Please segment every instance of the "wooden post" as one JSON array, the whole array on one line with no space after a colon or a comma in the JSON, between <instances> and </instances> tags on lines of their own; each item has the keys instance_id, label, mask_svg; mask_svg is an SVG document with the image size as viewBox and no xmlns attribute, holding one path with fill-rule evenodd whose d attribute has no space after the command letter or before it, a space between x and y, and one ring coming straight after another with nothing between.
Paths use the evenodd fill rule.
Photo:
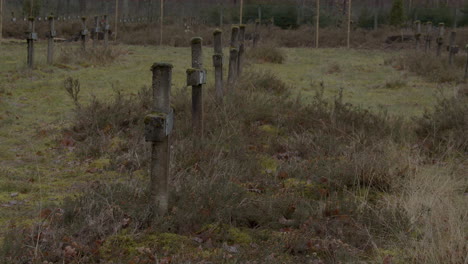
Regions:
<instances>
[{"instance_id":1,"label":"wooden post","mask_svg":"<svg viewBox=\"0 0 468 264\"><path fill-rule=\"evenodd\" d=\"M223 87L223 62L222 39L222 31L220 30L215 30L213 34L214 36L214 48L213 63L215 70L215 81L216 97L219 102L221 102L223 98L224 94Z\"/></svg>"},{"instance_id":2,"label":"wooden post","mask_svg":"<svg viewBox=\"0 0 468 264\"><path fill-rule=\"evenodd\" d=\"M54 43L54 38L56 37L55 24L55 19L53 15L52 15L48 17L50 30L48 34L48 43L47 62L49 64L53 64Z\"/></svg>"},{"instance_id":3,"label":"wooden post","mask_svg":"<svg viewBox=\"0 0 468 264\"><path fill-rule=\"evenodd\" d=\"M240 21L239 24L242 25L243 23L243 0L240 0L240 19L239 17Z\"/></svg>"},{"instance_id":4,"label":"wooden post","mask_svg":"<svg viewBox=\"0 0 468 264\"><path fill-rule=\"evenodd\" d=\"M160 41L159 45L162 46L163 42L163 30L164 14L164 0L160 0Z\"/></svg>"},{"instance_id":5,"label":"wooden post","mask_svg":"<svg viewBox=\"0 0 468 264\"><path fill-rule=\"evenodd\" d=\"M239 49L238 54L237 73L237 77L240 77L242 74L242 69L244 61L245 45L245 29L246 29L245 25L240 25L239 28Z\"/></svg>"},{"instance_id":6,"label":"wooden post","mask_svg":"<svg viewBox=\"0 0 468 264\"><path fill-rule=\"evenodd\" d=\"M108 23L108 19L107 15L104 15L104 45L106 49L108 46L109 37L109 33L110 27Z\"/></svg>"},{"instance_id":7,"label":"wooden post","mask_svg":"<svg viewBox=\"0 0 468 264\"><path fill-rule=\"evenodd\" d=\"M94 17L95 26L93 40L93 47L96 48L99 40L100 27L99 26L99 17L97 16Z\"/></svg>"},{"instance_id":8,"label":"wooden post","mask_svg":"<svg viewBox=\"0 0 468 264\"><path fill-rule=\"evenodd\" d=\"M454 31L452 31L450 36L449 53L449 65L453 65L454 61L454 56L455 58L456 53L458 53L458 49L459 49L455 42L456 40L456 32Z\"/></svg>"},{"instance_id":9,"label":"wooden post","mask_svg":"<svg viewBox=\"0 0 468 264\"><path fill-rule=\"evenodd\" d=\"M440 57L443 44L444 28L444 23L439 23L439 32L438 37L436 41L437 45L437 54L436 52L437 57Z\"/></svg>"},{"instance_id":10,"label":"wooden post","mask_svg":"<svg viewBox=\"0 0 468 264\"><path fill-rule=\"evenodd\" d=\"M232 27L231 37L230 50L230 57L228 73L228 83L230 88L232 89L232 87L236 81L237 77L237 73L238 53L238 43L239 27L233 26L235 27Z\"/></svg>"},{"instance_id":11,"label":"wooden post","mask_svg":"<svg viewBox=\"0 0 468 264\"><path fill-rule=\"evenodd\" d=\"M154 214L162 215L167 214L169 193L168 186L168 182L170 166L170 135L172 131L174 120L174 113L170 106L170 98L172 78L172 65L164 63L155 63L151 68L153 75L152 80L153 98L152 113L146 116L144 121L145 125L145 140L152 143L152 152L150 170L150 186L151 202L150 206Z\"/></svg>"},{"instance_id":12,"label":"wooden post","mask_svg":"<svg viewBox=\"0 0 468 264\"><path fill-rule=\"evenodd\" d=\"M421 23L418 19L416 22L415 20L416 31L415 35L416 45L416 51L419 51L420 47L421 33Z\"/></svg>"},{"instance_id":13,"label":"wooden post","mask_svg":"<svg viewBox=\"0 0 468 264\"><path fill-rule=\"evenodd\" d=\"M465 47L465 51L467 55L467 60L465 66L465 70L464 79L465 83L468 78L468 43Z\"/></svg>"},{"instance_id":14,"label":"wooden post","mask_svg":"<svg viewBox=\"0 0 468 264\"><path fill-rule=\"evenodd\" d=\"M187 86L192 86L192 125L194 133L194 147L200 147L200 141L203 137L203 92L202 90L203 86L206 82L206 72L203 68L202 43L202 38L196 37L191 40L192 68L187 70Z\"/></svg>"},{"instance_id":15,"label":"wooden post","mask_svg":"<svg viewBox=\"0 0 468 264\"><path fill-rule=\"evenodd\" d=\"M427 22L426 25L426 29L425 50L426 54L430 49L431 47L432 35L432 22Z\"/></svg>"},{"instance_id":16,"label":"wooden post","mask_svg":"<svg viewBox=\"0 0 468 264\"><path fill-rule=\"evenodd\" d=\"M114 34L114 41L118 40L117 39L118 25L118 20L119 4L119 0L116 0L116 2L115 7L116 5L115 12L115 17Z\"/></svg>"},{"instance_id":17,"label":"wooden post","mask_svg":"<svg viewBox=\"0 0 468 264\"><path fill-rule=\"evenodd\" d=\"M29 24L27 40L27 63L29 68L32 69L34 66L34 41L37 40L37 33L35 33L35 18L33 17L29 17Z\"/></svg>"},{"instance_id":18,"label":"wooden post","mask_svg":"<svg viewBox=\"0 0 468 264\"><path fill-rule=\"evenodd\" d=\"M315 43L315 47L318 48L319 46L319 35L320 17L320 0L316 0L316 30Z\"/></svg>"},{"instance_id":19,"label":"wooden post","mask_svg":"<svg viewBox=\"0 0 468 264\"><path fill-rule=\"evenodd\" d=\"M86 17L83 17L81 18L82 22L82 28L81 35L82 47L83 51L86 51L86 44L88 32L86 25Z\"/></svg>"},{"instance_id":20,"label":"wooden post","mask_svg":"<svg viewBox=\"0 0 468 264\"><path fill-rule=\"evenodd\" d=\"M348 20L347 37L347 47L349 50L350 46L350 41L351 25L351 14L352 0L348 0Z\"/></svg>"}]
</instances>

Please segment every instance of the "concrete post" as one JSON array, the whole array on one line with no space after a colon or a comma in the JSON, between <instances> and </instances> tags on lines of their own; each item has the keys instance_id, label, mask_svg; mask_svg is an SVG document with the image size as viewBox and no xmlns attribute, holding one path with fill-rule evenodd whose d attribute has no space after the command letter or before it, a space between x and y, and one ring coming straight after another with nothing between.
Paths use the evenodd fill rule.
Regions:
<instances>
[{"instance_id":1,"label":"concrete post","mask_svg":"<svg viewBox=\"0 0 468 264\"><path fill-rule=\"evenodd\" d=\"M33 17L29 17L28 22L29 20L29 25L27 39L27 63L29 68L32 69L34 66L34 41L37 40L37 34L35 31L35 18Z\"/></svg>"},{"instance_id":2,"label":"concrete post","mask_svg":"<svg viewBox=\"0 0 468 264\"><path fill-rule=\"evenodd\" d=\"M99 18L100 17L96 16L94 18L95 25L93 39L93 48L96 48L99 40L99 34L101 30L99 24Z\"/></svg>"},{"instance_id":3,"label":"concrete post","mask_svg":"<svg viewBox=\"0 0 468 264\"><path fill-rule=\"evenodd\" d=\"M187 70L187 85L192 87L192 125L194 133L194 146L198 148L201 139L203 138L203 92L202 90L203 86L206 82L206 72L203 68L202 45L202 38L196 37L191 40L192 66L192 68Z\"/></svg>"},{"instance_id":4,"label":"concrete post","mask_svg":"<svg viewBox=\"0 0 468 264\"><path fill-rule=\"evenodd\" d=\"M82 24L81 39L82 43L82 47L83 51L86 51L86 43L88 32L86 25L86 17L83 17L81 18Z\"/></svg>"},{"instance_id":5,"label":"concrete post","mask_svg":"<svg viewBox=\"0 0 468 264\"><path fill-rule=\"evenodd\" d=\"M223 86L223 62L222 41L222 31L220 30L215 30L213 34L214 36L214 48L213 63L215 70L215 81L216 97L218 101L222 101L224 95Z\"/></svg>"},{"instance_id":6,"label":"concrete post","mask_svg":"<svg viewBox=\"0 0 468 264\"><path fill-rule=\"evenodd\" d=\"M145 125L145 140L152 143L152 152L150 170L150 180L151 208L154 214L163 215L167 213L168 207L168 200L169 196L168 183L170 163L170 135L172 131L174 120L174 113L170 106L170 100L172 76L172 64L156 63L152 66L153 79L152 80L153 98L152 113L146 116L144 121Z\"/></svg>"},{"instance_id":7,"label":"concrete post","mask_svg":"<svg viewBox=\"0 0 468 264\"><path fill-rule=\"evenodd\" d=\"M418 19L416 22L415 20L416 34L415 32L416 47L416 51L419 51L420 47L421 35L421 23Z\"/></svg>"},{"instance_id":8,"label":"concrete post","mask_svg":"<svg viewBox=\"0 0 468 264\"><path fill-rule=\"evenodd\" d=\"M253 47L254 49L257 45L260 37L259 28L260 21L257 19L255 23L255 32L253 38Z\"/></svg>"},{"instance_id":9,"label":"concrete post","mask_svg":"<svg viewBox=\"0 0 468 264\"><path fill-rule=\"evenodd\" d=\"M106 49L108 47L109 37L109 33L110 27L108 21L108 16L106 15L104 15L104 45Z\"/></svg>"},{"instance_id":10,"label":"concrete post","mask_svg":"<svg viewBox=\"0 0 468 264\"><path fill-rule=\"evenodd\" d=\"M242 74L242 69L244 61L245 45L245 29L246 29L245 25L240 25L239 28L239 50L237 68L237 77L240 77Z\"/></svg>"},{"instance_id":11,"label":"concrete post","mask_svg":"<svg viewBox=\"0 0 468 264\"><path fill-rule=\"evenodd\" d=\"M449 64L452 65L453 65L455 56L459 49L457 45L456 44L456 32L454 31L452 31L450 37L449 52Z\"/></svg>"},{"instance_id":12,"label":"concrete post","mask_svg":"<svg viewBox=\"0 0 468 264\"><path fill-rule=\"evenodd\" d=\"M436 43L437 41L437 54L436 52L437 57L440 57L442 48L444 41L443 42L444 30L444 23L439 23L439 32L438 37Z\"/></svg>"},{"instance_id":13,"label":"concrete post","mask_svg":"<svg viewBox=\"0 0 468 264\"><path fill-rule=\"evenodd\" d=\"M47 63L49 64L53 64L54 46L54 38L56 37L55 24L55 19L53 15L52 15L48 17L50 31L48 35L48 44Z\"/></svg>"},{"instance_id":14,"label":"concrete post","mask_svg":"<svg viewBox=\"0 0 468 264\"><path fill-rule=\"evenodd\" d=\"M432 22L427 22L426 24L426 28L425 45L425 50L426 54L430 49L431 47L432 35Z\"/></svg>"},{"instance_id":15,"label":"concrete post","mask_svg":"<svg viewBox=\"0 0 468 264\"><path fill-rule=\"evenodd\" d=\"M231 88L237 80L237 73L238 53L238 43L239 27L232 27L231 37L230 50L230 59L229 64L228 79L228 83Z\"/></svg>"}]
</instances>

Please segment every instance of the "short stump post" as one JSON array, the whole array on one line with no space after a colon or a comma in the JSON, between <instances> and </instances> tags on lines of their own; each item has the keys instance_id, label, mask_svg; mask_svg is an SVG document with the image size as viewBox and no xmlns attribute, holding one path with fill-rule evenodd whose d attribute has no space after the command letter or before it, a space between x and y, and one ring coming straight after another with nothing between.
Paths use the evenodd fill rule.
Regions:
<instances>
[{"instance_id":1,"label":"short stump post","mask_svg":"<svg viewBox=\"0 0 468 264\"><path fill-rule=\"evenodd\" d=\"M152 113L146 116L144 121L145 125L145 140L152 143L152 148L150 174L150 186L151 202L150 207L154 213L161 216L167 213L169 192L168 187L168 183L170 163L170 136L173 128L174 120L174 112L170 106L170 99L173 65L164 63L155 63L151 68L153 75L152 83L153 97Z\"/></svg>"},{"instance_id":2,"label":"short stump post","mask_svg":"<svg viewBox=\"0 0 468 264\"><path fill-rule=\"evenodd\" d=\"M419 51L420 47L421 37L422 33L421 35L421 22L418 20L413 23L415 23L416 31L415 35L416 45L416 51Z\"/></svg>"},{"instance_id":3,"label":"short stump post","mask_svg":"<svg viewBox=\"0 0 468 264\"><path fill-rule=\"evenodd\" d=\"M444 35L444 23L439 23L439 34L437 40L436 39L437 45L437 54L436 52L437 57L440 57L442 48L444 41L443 37Z\"/></svg>"},{"instance_id":4,"label":"short stump post","mask_svg":"<svg viewBox=\"0 0 468 264\"><path fill-rule=\"evenodd\" d=\"M110 25L108 23L108 19L107 15L104 15L104 45L106 49L108 47L109 37Z\"/></svg>"},{"instance_id":5,"label":"short stump post","mask_svg":"<svg viewBox=\"0 0 468 264\"><path fill-rule=\"evenodd\" d=\"M432 22L427 22L426 24L426 28L425 45L425 50L426 54L430 49L431 47L432 35Z\"/></svg>"},{"instance_id":6,"label":"short stump post","mask_svg":"<svg viewBox=\"0 0 468 264\"><path fill-rule=\"evenodd\" d=\"M228 86L231 90L232 89L237 79L237 74L238 52L238 43L239 27L232 27L231 35L230 56L228 74Z\"/></svg>"}]
</instances>

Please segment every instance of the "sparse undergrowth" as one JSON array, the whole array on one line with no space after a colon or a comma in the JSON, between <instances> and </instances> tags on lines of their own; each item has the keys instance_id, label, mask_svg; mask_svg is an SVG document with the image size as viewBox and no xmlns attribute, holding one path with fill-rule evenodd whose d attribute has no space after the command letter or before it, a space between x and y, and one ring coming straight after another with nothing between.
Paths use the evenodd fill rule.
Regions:
<instances>
[{"instance_id":1,"label":"sparse undergrowth","mask_svg":"<svg viewBox=\"0 0 468 264\"><path fill-rule=\"evenodd\" d=\"M279 48L274 45L270 44L264 44L257 47L253 48L248 51L247 57L257 62L262 63L274 63L281 64L285 61L286 57L285 53Z\"/></svg>"},{"instance_id":2,"label":"sparse undergrowth","mask_svg":"<svg viewBox=\"0 0 468 264\"><path fill-rule=\"evenodd\" d=\"M273 263L331 263L394 258L399 263L421 263L447 259L447 248L454 246L458 253L450 258L450 263L459 263L463 258L463 239L446 240L446 236L428 236L422 230L430 227L436 235L444 230L443 222L429 222L430 215L418 216L411 208L420 210L424 207L415 190L419 175L434 181L425 174L415 173L412 150L413 134L401 120L375 113L344 103L340 94L332 103L323 99L323 86L307 106L289 95L289 87L269 73L247 73L221 106L209 95L205 103L205 120L206 132L203 150L193 149L192 140L190 97L187 90L176 93L172 99L176 114L176 127L172 139L171 192L169 213L163 217L151 215L148 209L147 172L149 154L148 145L143 139L143 118L149 110L151 91L144 87L138 95L124 95L117 91L111 101L94 100L88 105L77 104L74 125L64 132L64 137L81 159L108 160L100 169L125 171L116 182L92 182L83 194L69 199L41 214L43 221L33 228L14 229L7 239L0 256L12 263L21 263L29 260L74 263L152 263L156 261L178 263L209 261L216 263L255 261ZM450 212L451 232L463 232L458 202ZM445 107L441 107L423 120L442 125ZM388 198L396 197L404 185L404 193L414 204L402 199L393 201ZM450 126L459 132L459 117ZM434 133L434 140L444 140L444 134ZM427 186L426 196L435 191ZM420 129L429 126L421 120ZM441 206L453 200L448 196ZM454 108L447 111L459 114ZM438 249L427 245L439 245Z\"/></svg>"}]
</instances>

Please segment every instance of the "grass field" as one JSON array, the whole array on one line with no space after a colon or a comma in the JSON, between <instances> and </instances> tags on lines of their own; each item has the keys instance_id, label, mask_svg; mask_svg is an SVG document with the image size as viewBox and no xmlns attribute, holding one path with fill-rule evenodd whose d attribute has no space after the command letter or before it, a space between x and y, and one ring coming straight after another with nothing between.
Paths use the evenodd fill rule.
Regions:
<instances>
[{"instance_id":1,"label":"grass field","mask_svg":"<svg viewBox=\"0 0 468 264\"><path fill-rule=\"evenodd\" d=\"M115 172L90 173L90 169L102 167L106 160L96 160L80 161L72 151L57 151L57 145L64 145L62 131L72 121L74 104L63 88L63 82L68 77L79 79L81 84L80 103L85 104L95 97L104 101L112 96L118 90L127 95L137 93L142 87L151 85L150 66L155 62L168 62L174 64L173 89L191 91L185 87L185 70L190 67L190 52L188 48L129 46L116 46L122 54L113 62L107 64L75 63L57 63L53 66L45 65L45 42L37 46L37 65L32 72L25 68L26 45L17 43L1 43L0 63L0 222L2 235L10 228L40 221L37 217L41 210L51 204L60 203L66 196L72 196L82 190L90 182L117 179L120 175ZM408 120L413 117L421 116L425 109L432 109L436 102L438 91L450 95L454 85L446 84L442 86L407 72L396 69L390 65L386 65L385 60L397 53L367 50L285 48L286 60L283 64L259 63L251 62L245 71L270 72L292 87L292 96L297 97L306 104L323 85L327 99L335 98L343 88L344 101L370 109L373 113L384 110L395 116L400 116ZM211 60L212 49L207 47L204 51L204 64L209 73L213 72ZM424 175L442 175L448 173L445 168L425 167L420 171L431 171ZM59 50L79 49L75 45L59 44ZM379 251L378 257L382 260L388 255L385 251ZM211 73L208 78L209 87L214 82ZM448 185L447 190L449 196L452 189ZM394 197L388 195L389 204ZM408 199L414 196L407 192ZM435 178L427 181L436 181L441 179ZM425 186L428 192L431 188Z\"/></svg>"}]
</instances>

